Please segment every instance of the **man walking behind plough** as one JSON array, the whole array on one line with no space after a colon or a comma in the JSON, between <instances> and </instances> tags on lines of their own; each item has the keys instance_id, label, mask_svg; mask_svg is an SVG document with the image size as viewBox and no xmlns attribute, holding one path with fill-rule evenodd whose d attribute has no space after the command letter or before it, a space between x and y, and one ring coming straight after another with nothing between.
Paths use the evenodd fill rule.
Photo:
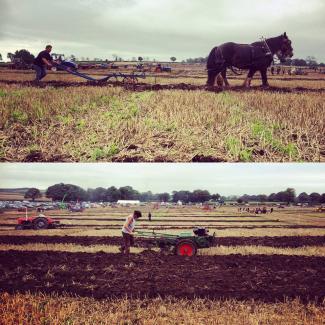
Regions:
<instances>
[{"instance_id":1,"label":"man walking behind plough","mask_svg":"<svg viewBox=\"0 0 325 325\"><path fill-rule=\"evenodd\" d=\"M35 81L38 82L46 76L46 66L51 67L53 66L52 62L53 60L50 54L52 47L51 45L47 45L45 50L40 52L34 61L33 67L36 73L36 76Z\"/></svg>"},{"instance_id":2,"label":"man walking behind plough","mask_svg":"<svg viewBox=\"0 0 325 325\"><path fill-rule=\"evenodd\" d=\"M122 234L123 238L122 245L120 249L121 252L127 254L127 256L130 252L130 246L134 246L134 239L133 234L135 226L136 220L140 218L141 218L142 215L140 211L134 211L133 214L129 215L126 219L124 224L122 228Z\"/></svg>"}]
</instances>

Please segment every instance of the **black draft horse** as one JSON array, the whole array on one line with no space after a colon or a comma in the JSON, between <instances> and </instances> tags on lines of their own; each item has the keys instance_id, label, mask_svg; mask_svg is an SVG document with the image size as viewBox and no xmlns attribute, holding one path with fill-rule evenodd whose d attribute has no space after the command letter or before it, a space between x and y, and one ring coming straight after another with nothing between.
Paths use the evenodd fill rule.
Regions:
<instances>
[{"instance_id":1,"label":"black draft horse","mask_svg":"<svg viewBox=\"0 0 325 325\"><path fill-rule=\"evenodd\" d=\"M212 49L208 57L207 64L208 75L207 86L214 86L215 80L220 72L226 86L229 86L226 76L227 68L231 68L235 67L239 69L249 70L244 86L249 87L254 74L259 70L262 78L263 86L268 86L267 73L267 69L273 61L273 56L276 55L279 59L282 62L293 56L293 49L291 45L291 42L286 33L277 37L267 39L249 44L239 44L231 42L225 43Z\"/></svg>"}]
</instances>

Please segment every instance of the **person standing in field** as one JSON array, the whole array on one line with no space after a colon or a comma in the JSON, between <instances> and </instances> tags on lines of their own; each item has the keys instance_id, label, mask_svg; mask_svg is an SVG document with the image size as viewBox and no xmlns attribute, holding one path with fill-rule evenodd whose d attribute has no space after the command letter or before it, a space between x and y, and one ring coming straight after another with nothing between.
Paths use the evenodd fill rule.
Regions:
<instances>
[{"instance_id":1,"label":"person standing in field","mask_svg":"<svg viewBox=\"0 0 325 325\"><path fill-rule=\"evenodd\" d=\"M34 62L33 67L36 73L36 76L35 81L38 82L46 76L46 67L52 67L53 63L52 65L53 60L50 54L52 47L51 45L47 45L44 51L41 51L35 59Z\"/></svg>"},{"instance_id":2,"label":"person standing in field","mask_svg":"<svg viewBox=\"0 0 325 325\"><path fill-rule=\"evenodd\" d=\"M134 211L133 214L129 215L126 219L124 224L122 228L122 245L120 249L121 252L127 254L127 256L130 252L130 246L134 246L134 240L133 233L135 228L135 224L137 219L141 218L142 215L140 211Z\"/></svg>"}]
</instances>

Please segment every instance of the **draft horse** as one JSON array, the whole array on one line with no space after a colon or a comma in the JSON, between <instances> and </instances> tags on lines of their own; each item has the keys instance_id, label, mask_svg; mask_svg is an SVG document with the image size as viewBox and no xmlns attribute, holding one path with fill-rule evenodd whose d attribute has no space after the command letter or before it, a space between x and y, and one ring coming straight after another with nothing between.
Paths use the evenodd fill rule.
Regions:
<instances>
[{"instance_id":1,"label":"draft horse","mask_svg":"<svg viewBox=\"0 0 325 325\"><path fill-rule=\"evenodd\" d=\"M263 86L268 86L267 73L267 69L273 61L274 54L278 57L281 62L284 62L287 58L291 58L293 55L293 49L291 45L291 41L285 33L277 37L270 38L250 44L239 44L231 42L228 42L213 48L210 53L207 60L207 67L208 75L207 86L214 86L215 80L220 73L226 86L230 86L226 76L227 68L236 68L249 71L243 86L249 87L254 74L259 70L261 75Z\"/></svg>"}]
</instances>

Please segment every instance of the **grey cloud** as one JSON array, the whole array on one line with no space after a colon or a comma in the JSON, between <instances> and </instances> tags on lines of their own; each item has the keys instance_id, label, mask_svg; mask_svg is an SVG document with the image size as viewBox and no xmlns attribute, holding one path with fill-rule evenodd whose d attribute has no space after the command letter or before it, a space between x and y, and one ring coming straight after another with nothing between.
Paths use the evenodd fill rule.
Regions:
<instances>
[{"instance_id":1,"label":"grey cloud","mask_svg":"<svg viewBox=\"0 0 325 325\"><path fill-rule=\"evenodd\" d=\"M10 8L9 3L8 5L9 0L0 0L0 37L0 41L4 36L4 30L8 25L8 18L10 14Z\"/></svg>"},{"instance_id":2,"label":"grey cloud","mask_svg":"<svg viewBox=\"0 0 325 325\"><path fill-rule=\"evenodd\" d=\"M77 184L85 188L90 187L98 187L121 186L130 185L141 191L151 190L157 192L187 189L194 190L199 188L208 190L212 192L220 192L224 194L239 194L269 193L279 191L289 187L294 187L298 191L313 192L311 191L325 192L325 166L321 164L191 164L120 164L115 163L111 164L0 164L0 187L20 187L33 186L44 188L60 182Z\"/></svg>"},{"instance_id":3,"label":"grey cloud","mask_svg":"<svg viewBox=\"0 0 325 325\"><path fill-rule=\"evenodd\" d=\"M180 59L196 56L205 56L213 46L227 41L250 42L257 40L261 36L276 36L287 31L293 42L297 56L315 55L321 60L325 60L324 49L321 38L325 31L324 17L324 2L313 0L309 3L308 15L297 8L303 1L290 1L285 7L281 1L248 0L245 4L232 0L225 1L163 0L148 1L140 0L101 0L57 1L23 0L15 0L5 2L11 7L2 32L8 43L18 44L20 39L29 40L32 49L41 42L51 41L58 50L66 50L79 56L106 57L114 53L121 55L134 56L141 55L168 59L172 54ZM272 12L271 8L273 3L283 10L278 13Z\"/></svg>"}]
</instances>

